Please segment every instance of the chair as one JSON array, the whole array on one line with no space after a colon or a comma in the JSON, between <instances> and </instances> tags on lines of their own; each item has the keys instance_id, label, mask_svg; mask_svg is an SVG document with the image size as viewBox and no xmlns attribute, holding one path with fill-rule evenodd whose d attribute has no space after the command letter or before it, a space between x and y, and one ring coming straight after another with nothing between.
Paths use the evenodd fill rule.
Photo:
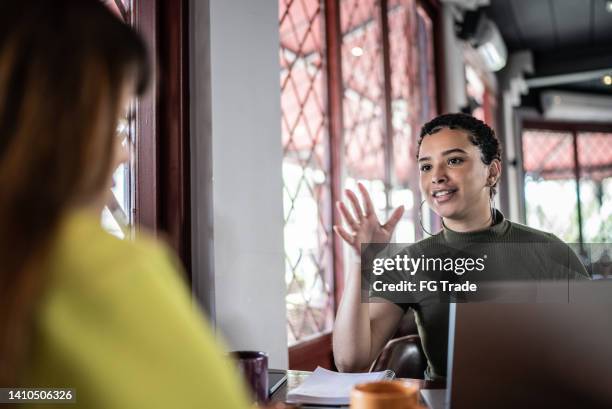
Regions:
<instances>
[{"instance_id":1,"label":"chair","mask_svg":"<svg viewBox=\"0 0 612 409\"><path fill-rule=\"evenodd\" d=\"M417 335L406 335L389 341L373 364L370 370L370 372L387 370L388 369L393 370L397 378L408 378L423 379L425 370L427 366L427 361L422 348L420 337Z\"/></svg>"},{"instance_id":2,"label":"chair","mask_svg":"<svg viewBox=\"0 0 612 409\"><path fill-rule=\"evenodd\" d=\"M413 309L409 309L404 315L400 321L396 331L392 338L399 338L408 335L418 335L418 330L414 313Z\"/></svg>"}]
</instances>

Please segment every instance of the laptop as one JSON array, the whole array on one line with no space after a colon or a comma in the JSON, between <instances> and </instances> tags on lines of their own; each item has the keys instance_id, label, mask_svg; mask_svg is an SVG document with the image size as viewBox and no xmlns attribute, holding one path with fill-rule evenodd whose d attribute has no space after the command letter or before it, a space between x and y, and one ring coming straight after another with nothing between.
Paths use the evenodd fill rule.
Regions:
<instances>
[{"instance_id":1,"label":"laptop","mask_svg":"<svg viewBox=\"0 0 612 409\"><path fill-rule=\"evenodd\" d=\"M448 373L447 390L422 390L423 401L432 409L547 407L562 408L612 408L612 282L593 281L595 282L539 284L537 302L476 303L450 304ZM521 292L521 284L511 283L512 291ZM533 291L533 283L528 283L529 291Z\"/></svg>"},{"instance_id":2,"label":"laptop","mask_svg":"<svg viewBox=\"0 0 612 409\"><path fill-rule=\"evenodd\" d=\"M268 369L268 385L269 391L268 396L271 397L287 380L287 371L278 369Z\"/></svg>"}]
</instances>

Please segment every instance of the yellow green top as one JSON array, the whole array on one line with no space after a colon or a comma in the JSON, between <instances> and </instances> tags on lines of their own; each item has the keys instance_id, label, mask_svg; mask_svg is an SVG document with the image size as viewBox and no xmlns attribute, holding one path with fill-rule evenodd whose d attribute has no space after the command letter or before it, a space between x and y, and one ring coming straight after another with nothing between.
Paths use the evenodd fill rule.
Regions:
<instances>
[{"instance_id":1,"label":"yellow green top","mask_svg":"<svg viewBox=\"0 0 612 409\"><path fill-rule=\"evenodd\" d=\"M240 378L223 356L224 352L216 343L205 321L191 301L168 251L152 240L142 238L134 242L120 240L106 233L93 215L81 213L69 216L60 231L50 259L50 268L43 298L36 317L27 387L63 387L76 389L77 404L68 404L64 407L103 408L230 408L247 408L247 399ZM40 408L50 408L56 405L40 404Z\"/></svg>"}]
</instances>

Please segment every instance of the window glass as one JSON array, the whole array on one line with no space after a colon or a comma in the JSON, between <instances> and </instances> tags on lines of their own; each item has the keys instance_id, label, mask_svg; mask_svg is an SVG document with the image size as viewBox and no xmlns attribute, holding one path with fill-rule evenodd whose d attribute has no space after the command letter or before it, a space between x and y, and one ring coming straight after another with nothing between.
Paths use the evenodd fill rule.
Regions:
<instances>
[{"instance_id":1,"label":"window glass","mask_svg":"<svg viewBox=\"0 0 612 409\"><path fill-rule=\"evenodd\" d=\"M130 150L130 161L119 166L113 175L112 197L102 213L102 226L110 233L120 238L128 238L133 236L133 228L135 173L135 154L134 148L136 141L136 137L133 114L135 111L132 106L121 118L117 126L117 137L121 138L122 144ZM112 10L118 17L127 24L131 24L132 0L103 0L104 4Z\"/></svg>"},{"instance_id":2,"label":"window glass","mask_svg":"<svg viewBox=\"0 0 612 409\"><path fill-rule=\"evenodd\" d=\"M526 220L528 225L553 233L566 242L575 243L579 242L581 235L583 243L608 242L612 236L612 193L610 189L612 178L612 133L576 132L577 156L574 149L574 132L559 132L542 129L526 129L523 133L523 164L525 175L524 187L525 193ZM580 209L578 205L578 188L580 193Z\"/></svg>"},{"instance_id":3,"label":"window glass","mask_svg":"<svg viewBox=\"0 0 612 409\"><path fill-rule=\"evenodd\" d=\"M435 99L433 59L433 39L431 18L412 0L393 0L388 2L386 17L381 14L381 2L374 0L339 0L340 47L337 51L341 70L341 84L331 84L327 75L327 42L325 30L326 13L321 0L281 0L279 4L281 112L283 159L283 196L285 223L285 275L287 286L288 338L291 345L332 330L334 311L334 276L340 273L334 270L334 257L334 240L340 240L332 234L332 218L335 202L346 198L333 196L333 186L356 190L358 181L363 183L371 195L377 214L381 221L387 220L393 208L404 204L406 211L396 230L395 241L412 242L416 239L415 221L418 214L418 174L415 163L416 136L422 124L435 115ZM332 140L340 146L331 146L327 91L342 88L340 106L343 126L341 135L336 135ZM388 41L389 72L385 74L383 46ZM387 40L382 38L381 23L384 17L389 27ZM344 246L343 258L348 269L352 253ZM331 149L341 157L332 159ZM387 105L391 109L387 124Z\"/></svg>"}]
</instances>

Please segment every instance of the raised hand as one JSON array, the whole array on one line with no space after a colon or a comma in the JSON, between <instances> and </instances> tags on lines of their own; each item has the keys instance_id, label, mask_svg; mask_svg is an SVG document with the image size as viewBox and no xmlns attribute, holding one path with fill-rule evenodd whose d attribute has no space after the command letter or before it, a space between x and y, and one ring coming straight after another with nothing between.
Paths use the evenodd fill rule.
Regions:
<instances>
[{"instance_id":1,"label":"raised hand","mask_svg":"<svg viewBox=\"0 0 612 409\"><path fill-rule=\"evenodd\" d=\"M394 210L390 218L385 224L381 224L375 213L373 204L370 196L363 184L358 183L358 188L361 194L365 208L365 212L363 211L357 196L353 191L347 189L345 192L353 209L354 214L351 213L343 202L339 201L336 203L337 207L341 214L344 221L348 227L348 231L341 226L337 225L333 227L335 232L360 255L362 243L388 243L404 211L404 207L401 206Z\"/></svg>"}]
</instances>

